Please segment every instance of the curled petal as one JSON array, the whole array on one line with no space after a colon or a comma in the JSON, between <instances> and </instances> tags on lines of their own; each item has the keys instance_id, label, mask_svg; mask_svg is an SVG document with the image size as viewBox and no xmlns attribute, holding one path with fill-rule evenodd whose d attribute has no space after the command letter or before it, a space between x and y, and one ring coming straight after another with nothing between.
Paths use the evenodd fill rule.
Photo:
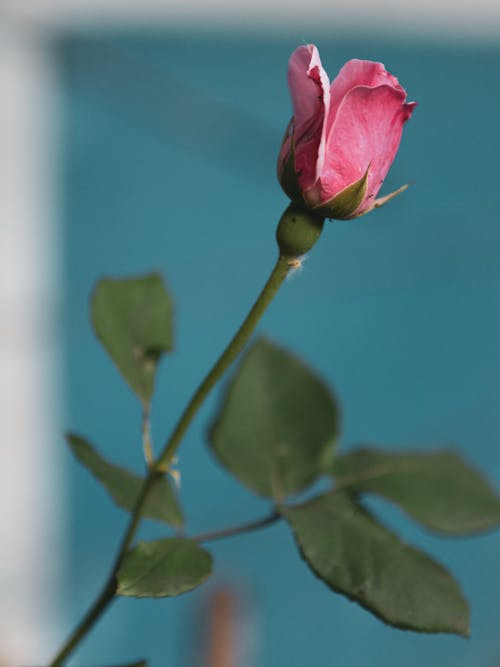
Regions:
<instances>
[{"instance_id":1,"label":"curled petal","mask_svg":"<svg viewBox=\"0 0 500 667\"><path fill-rule=\"evenodd\" d=\"M405 104L406 95L401 87L394 88L388 84L376 87L358 86L349 91L342 100L327 139L326 150L326 159L320 176L321 196L322 201L329 199L350 184L362 177L370 164L368 182L365 197L356 213L358 215L369 207L379 190L395 157L401 138L404 123L411 115L414 104Z\"/></svg>"},{"instance_id":2,"label":"curled petal","mask_svg":"<svg viewBox=\"0 0 500 667\"><path fill-rule=\"evenodd\" d=\"M323 167L325 151L326 123L330 102L329 79L321 64L318 50L313 44L297 48L290 58L288 72L288 81L291 94L294 112L294 129L295 163L300 185L303 190L307 190L314 185Z\"/></svg>"},{"instance_id":3,"label":"curled petal","mask_svg":"<svg viewBox=\"0 0 500 667\"><path fill-rule=\"evenodd\" d=\"M401 92L406 96L404 89L400 86L398 79L387 71L383 63L356 59L352 59L343 66L336 77L332 82L330 90L331 96L330 112L328 122L328 130L331 128L338 109L342 100L349 91L357 86L376 87L383 85L388 85Z\"/></svg>"}]
</instances>

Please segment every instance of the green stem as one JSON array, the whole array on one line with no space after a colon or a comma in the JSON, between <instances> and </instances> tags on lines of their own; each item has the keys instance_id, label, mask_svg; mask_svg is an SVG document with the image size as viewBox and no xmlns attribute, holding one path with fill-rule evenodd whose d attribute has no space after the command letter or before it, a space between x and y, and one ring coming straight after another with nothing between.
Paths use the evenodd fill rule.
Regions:
<instances>
[{"instance_id":1,"label":"green stem","mask_svg":"<svg viewBox=\"0 0 500 667\"><path fill-rule=\"evenodd\" d=\"M231 341L196 391L181 417L157 462L157 468L164 471L168 469L186 431L202 403L226 370L236 358L248 340L262 316L294 264L288 257L280 256L268 280L251 310L241 326Z\"/></svg>"},{"instance_id":2,"label":"green stem","mask_svg":"<svg viewBox=\"0 0 500 667\"><path fill-rule=\"evenodd\" d=\"M191 537L192 540L200 543L217 540L242 534L260 529L276 522L283 517L277 512L273 512L273 513L261 519L219 530L201 534Z\"/></svg>"},{"instance_id":3,"label":"green stem","mask_svg":"<svg viewBox=\"0 0 500 667\"><path fill-rule=\"evenodd\" d=\"M294 265L289 257L280 256L268 280L248 315L232 340L199 387L186 408L157 462L151 465L147 476L142 486L110 575L101 593L48 667L60 667L89 631L114 598L116 587L116 576L125 555L134 537L142 517L142 510L154 480L168 469L174 455L187 429L204 400L228 367L236 358L248 340L263 314ZM269 517L266 522L272 522ZM278 519L273 517L272 521Z\"/></svg>"},{"instance_id":4,"label":"green stem","mask_svg":"<svg viewBox=\"0 0 500 667\"><path fill-rule=\"evenodd\" d=\"M49 667L59 667L64 664L65 659L69 656L76 647L89 631L103 612L113 600L116 588L116 584L114 575L109 578L101 592L91 607L52 661Z\"/></svg>"},{"instance_id":5,"label":"green stem","mask_svg":"<svg viewBox=\"0 0 500 667\"><path fill-rule=\"evenodd\" d=\"M141 518L143 508L153 483L161 474L154 471L150 471L143 484L135 503L131 517L110 574L101 592L78 625L71 634L68 639L50 663L48 667L60 667L89 631L114 599L116 590L116 575L123 561L125 555L133 539Z\"/></svg>"}]
</instances>

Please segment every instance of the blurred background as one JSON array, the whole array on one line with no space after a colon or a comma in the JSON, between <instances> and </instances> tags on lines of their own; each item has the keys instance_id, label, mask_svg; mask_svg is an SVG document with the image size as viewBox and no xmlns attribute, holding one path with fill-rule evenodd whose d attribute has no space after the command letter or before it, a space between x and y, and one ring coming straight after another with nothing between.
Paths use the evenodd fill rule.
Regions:
<instances>
[{"instance_id":1,"label":"blurred background","mask_svg":"<svg viewBox=\"0 0 500 667\"><path fill-rule=\"evenodd\" d=\"M351 57L383 61L419 104L385 185L385 193L409 181L413 187L387 207L355 222L331 222L300 273L287 282L259 329L302 356L332 384L343 410L342 449L364 444L424 451L451 443L500 487L500 244L498 172L500 141L500 4L491 0L397 2L393 0L315 0L292 6L282 0L252 2L149 0L3 0L0 7L0 309L0 418L2 437L0 456L0 665L43 665L77 621L100 586L127 517L70 457L61 434L70 429L86 436L110 459L141 471L140 406L93 337L88 320L88 297L97 278L161 270L176 303L176 352L162 363L153 410L153 436L161 444L195 387L236 328L267 277L275 258L274 229L286 201L275 179L275 160L291 110L285 75L289 55L298 44L316 42L330 77ZM414 527L386 503L372 505L406 539L447 564L460 582L472 608L472 639L420 635L392 630L355 605L327 590L303 565L284 526L209 545L216 558L216 574L208 585L175 601L119 600L80 648L74 665L118 664L144 657L171 667L300 667L326 665L345 667L494 667L500 665L500 534L444 542ZM216 391L193 424L181 450L182 496L190 534L260 517L267 506L218 469L204 446L206 428L218 399ZM143 536L163 535L161 526L144 525Z\"/></svg>"}]
</instances>

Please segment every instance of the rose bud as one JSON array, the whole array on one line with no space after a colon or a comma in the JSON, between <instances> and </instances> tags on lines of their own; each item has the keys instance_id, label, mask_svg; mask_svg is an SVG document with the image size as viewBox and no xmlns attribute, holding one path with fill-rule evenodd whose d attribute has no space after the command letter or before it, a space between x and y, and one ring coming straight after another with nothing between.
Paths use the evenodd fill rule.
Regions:
<instances>
[{"instance_id":1,"label":"rose bud","mask_svg":"<svg viewBox=\"0 0 500 667\"><path fill-rule=\"evenodd\" d=\"M317 48L313 44L297 48L289 59L288 80L293 105L294 115L287 129L278 160L278 177L285 192L295 204L307 207L323 217L345 219L358 217L383 204L406 188L406 186L380 199L375 199L398 150L404 124L411 116L416 103L406 101L406 92L395 77L388 72L382 63L360 60L351 60L344 65L330 86L328 76L322 66Z\"/></svg>"}]
</instances>

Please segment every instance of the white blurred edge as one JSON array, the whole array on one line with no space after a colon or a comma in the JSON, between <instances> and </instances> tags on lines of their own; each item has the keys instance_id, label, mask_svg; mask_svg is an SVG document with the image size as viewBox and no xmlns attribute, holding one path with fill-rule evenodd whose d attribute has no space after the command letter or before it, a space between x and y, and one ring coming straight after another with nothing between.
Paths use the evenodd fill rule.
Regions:
<instances>
[{"instance_id":1,"label":"white blurred edge","mask_svg":"<svg viewBox=\"0 0 500 667\"><path fill-rule=\"evenodd\" d=\"M233 27L237 29L264 29L278 33L299 27L305 29L304 41L308 41L307 32L311 29L338 32L339 29L386 32L395 37L421 33L426 36L432 35L449 37L458 36L494 37L500 33L500 2L496 0L464 0L458 4L455 0L423 0L404 2L397 0L313 0L295 3L286 0L186 0L71 0L3 0L4 10L30 15L55 27L77 27L85 25L118 25L162 27L191 27L197 30L203 27Z\"/></svg>"},{"instance_id":2,"label":"white blurred edge","mask_svg":"<svg viewBox=\"0 0 500 667\"><path fill-rule=\"evenodd\" d=\"M59 301L59 262L56 189L58 154L57 82L49 48L44 41L45 28L67 28L97 25L206 28L215 27L256 28L277 33L301 26L307 43L309 28L350 29L388 31L394 36L412 34L486 38L500 34L500 3L496 0L474 0L457 5L455 0L423 0L407 3L396 0L310 0L306 3L292 3L288 0L254 0L248 3L225 0L184 0L182 4L168 0L3 0L0 10L0 185L0 307L2 315L0 330L0 533L2 537L0 568L0 665L38 664L50 654L58 640L58 574L62 569L61 526L62 484L58 397L58 362L61 343L55 325Z\"/></svg>"},{"instance_id":3,"label":"white blurred edge","mask_svg":"<svg viewBox=\"0 0 500 667\"><path fill-rule=\"evenodd\" d=\"M0 23L0 188L0 311L0 532L1 536L0 581L0 663L2 667L42 663L54 648L58 583L62 552L59 542L61 519L60 437L57 431L60 423L57 402L59 340L55 325L58 300L58 258L55 202L56 126L57 121L54 71L48 50L38 34L11 29L8 20Z\"/></svg>"}]
</instances>

